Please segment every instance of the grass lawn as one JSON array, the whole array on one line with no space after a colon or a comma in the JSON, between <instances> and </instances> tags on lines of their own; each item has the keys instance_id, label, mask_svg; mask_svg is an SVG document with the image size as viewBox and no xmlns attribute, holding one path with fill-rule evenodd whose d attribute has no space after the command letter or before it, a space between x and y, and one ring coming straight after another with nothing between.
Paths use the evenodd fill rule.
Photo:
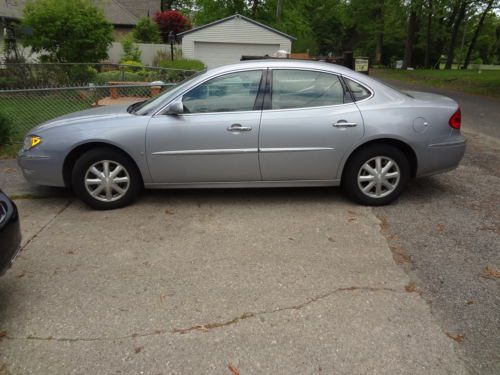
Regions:
<instances>
[{"instance_id":1,"label":"grass lawn","mask_svg":"<svg viewBox=\"0 0 500 375\"><path fill-rule=\"evenodd\" d=\"M484 70L480 72L473 70L412 70L414 71L391 69L372 69L371 74L376 77L399 80L414 83L447 89L463 91L468 93L485 95L500 98L500 70Z\"/></svg>"},{"instance_id":2,"label":"grass lawn","mask_svg":"<svg viewBox=\"0 0 500 375\"><path fill-rule=\"evenodd\" d=\"M72 91L68 91L55 94L44 95L24 93L20 94L0 94L0 112L4 113L11 121L13 133L12 138L13 145L0 145L0 159L16 156L15 155L24 136L29 130L43 122L59 116L92 107L92 99L79 97Z\"/></svg>"}]
</instances>

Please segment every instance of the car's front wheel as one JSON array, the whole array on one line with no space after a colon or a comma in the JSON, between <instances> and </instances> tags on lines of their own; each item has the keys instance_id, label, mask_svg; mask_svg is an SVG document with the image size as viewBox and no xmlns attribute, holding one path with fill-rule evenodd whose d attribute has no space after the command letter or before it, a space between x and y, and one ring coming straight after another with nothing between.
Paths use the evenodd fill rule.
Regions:
<instances>
[{"instance_id":1,"label":"car's front wheel","mask_svg":"<svg viewBox=\"0 0 500 375\"><path fill-rule=\"evenodd\" d=\"M135 165L128 157L117 151L111 149L101 148L97 148L89 151L82 155L77 161L73 169L72 176L72 185L75 192L81 200L93 208L101 210L112 209L123 207L131 203L137 196L140 191L142 182L139 171Z\"/></svg>"},{"instance_id":2,"label":"car's front wheel","mask_svg":"<svg viewBox=\"0 0 500 375\"><path fill-rule=\"evenodd\" d=\"M397 148L391 145L381 144L376 144L362 149L352 156L348 162L342 180L342 184L348 195L356 201L362 204L376 206L388 204L394 201L402 192L410 177L410 165L407 158L404 153Z\"/></svg>"}]
</instances>

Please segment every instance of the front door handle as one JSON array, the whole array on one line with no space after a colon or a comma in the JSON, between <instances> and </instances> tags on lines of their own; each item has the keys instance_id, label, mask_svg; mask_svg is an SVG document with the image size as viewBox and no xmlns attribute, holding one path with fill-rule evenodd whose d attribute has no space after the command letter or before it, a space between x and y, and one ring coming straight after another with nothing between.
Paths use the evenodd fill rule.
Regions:
<instances>
[{"instance_id":1,"label":"front door handle","mask_svg":"<svg viewBox=\"0 0 500 375\"><path fill-rule=\"evenodd\" d=\"M227 131L234 132L247 132L252 130L252 128L250 127L245 127L240 124L234 124L227 128Z\"/></svg>"},{"instance_id":2,"label":"front door handle","mask_svg":"<svg viewBox=\"0 0 500 375\"><path fill-rule=\"evenodd\" d=\"M353 127L357 126L357 123L352 122L348 122L344 120L341 120L331 126L333 126L337 128L344 128Z\"/></svg>"}]
</instances>

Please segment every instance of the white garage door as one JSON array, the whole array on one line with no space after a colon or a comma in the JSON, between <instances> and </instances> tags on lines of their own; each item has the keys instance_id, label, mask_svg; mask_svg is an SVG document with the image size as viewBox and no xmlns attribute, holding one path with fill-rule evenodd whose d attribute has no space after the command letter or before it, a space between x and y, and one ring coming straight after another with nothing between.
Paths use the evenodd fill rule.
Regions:
<instances>
[{"instance_id":1,"label":"white garage door","mask_svg":"<svg viewBox=\"0 0 500 375\"><path fill-rule=\"evenodd\" d=\"M268 55L270 56L281 48L278 44L251 44L229 43L199 42L194 42L194 53L195 59L201 60L209 68L211 68L227 64L239 62L242 55L261 56Z\"/></svg>"}]
</instances>

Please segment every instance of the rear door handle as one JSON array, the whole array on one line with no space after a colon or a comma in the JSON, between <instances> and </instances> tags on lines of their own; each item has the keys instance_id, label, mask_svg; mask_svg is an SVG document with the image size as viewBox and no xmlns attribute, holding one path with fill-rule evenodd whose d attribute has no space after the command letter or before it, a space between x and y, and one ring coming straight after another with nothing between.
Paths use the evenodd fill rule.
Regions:
<instances>
[{"instance_id":1,"label":"rear door handle","mask_svg":"<svg viewBox=\"0 0 500 375\"><path fill-rule=\"evenodd\" d=\"M341 120L336 123L335 123L331 126L338 128L344 128L353 127L357 126L357 123L344 121L345 120Z\"/></svg>"},{"instance_id":2,"label":"rear door handle","mask_svg":"<svg viewBox=\"0 0 500 375\"><path fill-rule=\"evenodd\" d=\"M234 132L247 132L252 130L252 128L250 127L245 127L240 124L234 124L227 128L227 131Z\"/></svg>"}]
</instances>

